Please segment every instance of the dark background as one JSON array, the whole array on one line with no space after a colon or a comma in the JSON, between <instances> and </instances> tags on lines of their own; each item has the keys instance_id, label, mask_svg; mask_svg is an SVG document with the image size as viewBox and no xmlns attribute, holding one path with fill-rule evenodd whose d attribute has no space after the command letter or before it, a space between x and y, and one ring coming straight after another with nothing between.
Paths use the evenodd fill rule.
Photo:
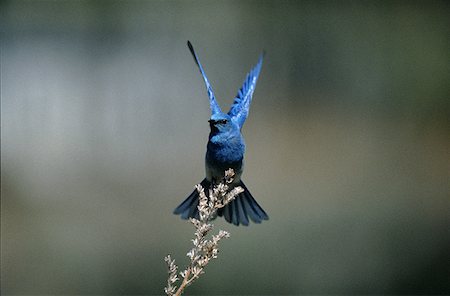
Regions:
<instances>
[{"instance_id":1,"label":"dark background","mask_svg":"<svg viewBox=\"0 0 450 296\"><path fill-rule=\"evenodd\" d=\"M204 176L204 155L208 132L209 106L203 82L185 44L192 40L223 109L227 109L244 78L264 48L267 53L244 132L247 144L245 180L249 189L270 215L270 222L238 228L218 220L215 227L230 231L232 236L221 244L219 258L208 266L205 274L187 290L187 294L450 294L450 100L450 6L444 1L204 1L2 1L1 6L1 266L2 294L162 294L167 274L163 259L168 252L184 267L194 227L170 213Z\"/></svg>"}]
</instances>

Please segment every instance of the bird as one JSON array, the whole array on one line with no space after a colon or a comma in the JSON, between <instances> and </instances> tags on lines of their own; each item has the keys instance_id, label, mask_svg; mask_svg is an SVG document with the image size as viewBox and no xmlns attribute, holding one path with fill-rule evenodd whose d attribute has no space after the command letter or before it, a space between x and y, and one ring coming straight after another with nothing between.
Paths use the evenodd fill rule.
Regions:
<instances>
[{"instance_id":1,"label":"bird","mask_svg":"<svg viewBox=\"0 0 450 296\"><path fill-rule=\"evenodd\" d=\"M261 206L255 200L244 183L241 178L243 171L243 161L245 150L245 142L241 130L245 121L248 117L250 105L252 98L261 69L265 52L262 52L257 63L246 76L242 86L239 90L228 113L224 113L217 102L213 90L197 55L190 41L188 41L187 45L203 78L209 98L211 112L211 116L209 120L210 131L205 158L205 169L206 177L201 181L200 185L206 189L222 181L226 170L233 169L235 174L233 181L229 186L230 190L235 187L239 186L245 190L224 207L217 210L217 215L225 218L226 221L237 226L241 225L248 226L251 220L255 223L260 223L264 220L269 220L268 216ZM174 214L181 215L181 219L197 218L198 220L199 215L197 207L199 202L199 193L195 189L179 206L175 208Z\"/></svg>"}]
</instances>

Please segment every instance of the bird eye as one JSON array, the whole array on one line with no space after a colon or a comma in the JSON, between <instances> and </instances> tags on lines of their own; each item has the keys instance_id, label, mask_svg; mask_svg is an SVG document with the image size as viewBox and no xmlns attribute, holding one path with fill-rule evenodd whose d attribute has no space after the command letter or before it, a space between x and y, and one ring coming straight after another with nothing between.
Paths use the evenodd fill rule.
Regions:
<instances>
[{"instance_id":1,"label":"bird eye","mask_svg":"<svg viewBox=\"0 0 450 296\"><path fill-rule=\"evenodd\" d=\"M226 124L227 122L227 120L225 119L223 120L221 120L220 123L222 124Z\"/></svg>"}]
</instances>

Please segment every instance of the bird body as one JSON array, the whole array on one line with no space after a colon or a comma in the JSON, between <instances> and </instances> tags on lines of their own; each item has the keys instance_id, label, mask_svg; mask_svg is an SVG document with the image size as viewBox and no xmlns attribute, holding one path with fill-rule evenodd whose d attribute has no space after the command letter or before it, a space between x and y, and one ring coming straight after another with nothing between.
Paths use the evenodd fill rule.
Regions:
<instances>
[{"instance_id":1,"label":"bird body","mask_svg":"<svg viewBox=\"0 0 450 296\"><path fill-rule=\"evenodd\" d=\"M226 115L215 116L210 119L210 125L211 131L209 137L205 159L206 179L211 182L220 182L223 178L224 172L231 167L235 173L234 181L239 181L242 173L243 160L245 149L245 143L238 126L234 123L232 121L230 117Z\"/></svg>"},{"instance_id":2,"label":"bird body","mask_svg":"<svg viewBox=\"0 0 450 296\"><path fill-rule=\"evenodd\" d=\"M251 70L238 93L230 110L227 114L223 113L220 108L215 99L214 93L203 69L190 42L188 40L188 46L197 64L205 82L210 101L210 106L212 113L210 120L210 131L205 160L205 166L206 178L199 184L204 188L210 188L213 184L217 184L223 180L225 171L231 168L235 173L233 182L229 185L231 189L239 185L245 190L223 208L218 210L218 215L223 217L230 223L237 225L241 224L245 225L249 224L249 218L256 223L261 223L262 220L267 220L268 216L252 196L241 179L243 168L243 161L245 150L245 142L241 133L241 129L248 115L251 99L262 64L263 56L262 54L257 65ZM183 219L194 217L198 217L198 212L197 207L199 200L198 192L195 189L174 211L175 214L180 214Z\"/></svg>"}]
</instances>

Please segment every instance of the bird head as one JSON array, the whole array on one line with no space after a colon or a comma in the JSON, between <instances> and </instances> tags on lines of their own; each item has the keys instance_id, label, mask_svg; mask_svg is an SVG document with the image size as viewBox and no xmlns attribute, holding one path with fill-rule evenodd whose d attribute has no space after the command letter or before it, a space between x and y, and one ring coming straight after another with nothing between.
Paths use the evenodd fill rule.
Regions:
<instances>
[{"instance_id":1,"label":"bird head","mask_svg":"<svg viewBox=\"0 0 450 296\"><path fill-rule=\"evenodd\" d=\"M210 126L211 130L211 133L227 132L233 129L233 123L230 116L227 114L221 113L217 113L212 115L209 121Z\"/></svg>"}]
</instances>

